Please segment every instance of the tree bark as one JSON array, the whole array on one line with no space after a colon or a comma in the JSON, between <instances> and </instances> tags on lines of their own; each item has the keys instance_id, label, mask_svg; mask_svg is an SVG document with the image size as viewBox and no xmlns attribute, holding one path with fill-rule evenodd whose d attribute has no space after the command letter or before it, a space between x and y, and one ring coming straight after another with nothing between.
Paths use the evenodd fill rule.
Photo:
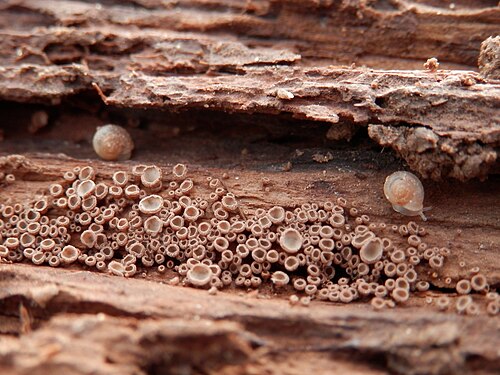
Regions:
<instances>
[{"instance_id":1,"label":"tree bark","mask_svg":"<svg viewBox=\"0 0 500 375\"><path fill-rule=\"evenodd\" d=\"M98 5L85 1L6 0L0 4L0 115L0 173L15 175L16 182L0 186L0 203L28 203L76 166L93 165L100 179L109 180L115 170L129 170L135 163L154 163L166 168L184 161L197 187L209 177L219 177L248 214L277 204L289 207L344 197L375 222L400 225L410 220L393 211L381 190L387 174L408 167L422 176L425 193L427 245L452 249L438 277L429 269L421 269L432 289L413 295L408 303L393 310L374 311L366 301L347 305L313 300L308 307L288 303L293 289L276 290L266 283L257 291L230 288L211 296L207 291L167 284L176 275L145 269L131 280L75 266L66 269L0 263L0 373L5 374L210 374L399 373L403 374L494 373L500 366L498 319L485 314L485 296L475 295L481 314L464 317L454 312L456 282L480 269L493 291L500 283L500 221L498 214L500 127L497 37L484 42L479 73L476 68L482 41L498 32L500 12L495 1L454 1L455 9L436 0L250 1L214 0L107 0ZM99 162L90 143L96 126L109 123L125 126L136 144L131 162ZM452 306L440 313L435 302L441 296L450 296ZM435 71L421 68L429 57L437 57L442 65Z\"/></svg>"}]
</instances>

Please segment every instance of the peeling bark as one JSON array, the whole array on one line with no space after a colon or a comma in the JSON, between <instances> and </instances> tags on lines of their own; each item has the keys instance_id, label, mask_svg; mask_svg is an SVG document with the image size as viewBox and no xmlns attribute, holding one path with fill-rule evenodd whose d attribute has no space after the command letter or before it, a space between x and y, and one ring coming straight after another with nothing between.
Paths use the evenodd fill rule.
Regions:
<instances>
[{"instance_id":1,"label":"peeling bark","mask_svg":"<svg viewBox=\"0 0 500 375\"><path fill-rule=\"evenodd\" d=\"M325 38L338 34L303 28L303 36L287 35L287 43L264 44L247 29L244 37L236 25L247 22L276 23L272 30L276 38L285 38L275 28L293 24L295 30L299 10L296 3L260 2L240 8L231 2L219 4L228 13L223 17L215 2L190 2L166 5L155 2L135 3L143 6L138 9L110 4L97 8L91 4L76 1L50 2L28 0L6 2L5 12L42 26L35 34L27 27L4 28L1 43L0 97L6 100L58 104L62 98L96 90L106 105L131 108L159 108L172 111L206 109L245 113L286 114L299 119L362 127L372 124L382 124L390 128L397 126L422 126L430 129L447 143L474 147L476 151L462 153L471 167L461 168L461 157L452 157L442 166L416 154L410 166L425 177L483 178L495 168L500 134L500 121L497 108L500 104L500 88L497 81L488 81L472 71L392 71L357 68L327 67L290 42L322 37L326 49L341 45L353 62L356 55L407 56L399 50L364 51L366 39L372 48L398 48L401 25L407 36L412 26L425 29L414 32L427 38L437 37L436 30L425 28L425 19L433 26L437 21L434 8L405 1L323 3L315 7L312 2L301 5L311 9L313 18L327 12L340 29L352 30L350 42L341 32L343 43ZM442 25L457 19L471 22L481 40L487 36L489 24L500 18L498 9L462 9L442 11L439 21ZM439 36L452 37L456 45L455 54L461 48L472 50L471 37L463 41L440 31ZM378 32L379 25L385 25L384 42L378 42L372 32ZM416 55L423 61L436 53L420 51ZM442 160L442 152L430 151L432 160ZM413 46L430 45L416 37ZM388 143L380 137L372 137L385 147ZM351 51L346 45L357 46L361 51ZM317 48L316 41L310 39L311 48ZM477 161L477 154L488 155ZM256 23L260 30L267 29ZM417 17L413 23L408 18Z\"/></svg>"}]
</instances>

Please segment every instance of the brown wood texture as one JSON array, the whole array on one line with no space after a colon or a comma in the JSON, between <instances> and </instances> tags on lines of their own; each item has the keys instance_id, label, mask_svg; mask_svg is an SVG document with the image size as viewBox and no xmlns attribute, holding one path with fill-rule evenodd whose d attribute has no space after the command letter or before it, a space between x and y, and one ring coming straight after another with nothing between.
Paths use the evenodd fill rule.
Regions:
<instances>
[{"instance_id":1,"label":"brown wood texture","mask_svg":"<svg viewBox=\"0 0 500 375\"><path fill-rule=\"evenodd\" d=\"M394 170L409 168L428 178L424 181L429 246L450 247L451 253L438 277L426 272L432 290L414 295L408 303L393 310L374 311L365 301L347 305L314 301L307 307L289 305L291 290L277 291L266 285L257 292L231 288L210 296L207 291L166 284L172 276L146 270L131 280L76 267L55 269L24 264L0 264L0 374L323 374L442 374L465 373L494 374L500 366L500 321L485 314L484 296L474 295L482 313L477 316L460 316L453 311L439 312L435 300L445 294L455 303L455 283L478 267L494 290L500 283L500 238L498 152L500 145L500 82L495 79L495 40L485 43L488 71L476 72L481 42L499 32L500 12L496 1L454 1L420 0L266 1L200 0L170 1L150 0L86 2L76 1L7 0L0 3L0 137L0 172L15 174L16 182L0 186L0 203L27 203L75 166L94 165L100 178L109 179L113 172L140 163L154 163L166 168L182 161L188 165L195 184L228 173L224 183L248 212L278 204L288 207L343 196L375 221L401 225L410 219L394 212L382 194L383 179ZM125 126L136 141L132 160L118 163L98 161L90 142L96 126L111 122ZM442 65L436 72L421 69L424 62L435 55ZM48 123L39 129L32 116L40 110L48 116Z\"/></svg>"},{"instance_id":2,"label":"brown wood texture","mask_svg":"<svg viewBox=\"0 0 500 375\"><path fill-rule=\"evenodd\" d=\"M112 2L101 5L70 1L5 1L2 24L0 94L4 100L57 102L63 97L96 89L104 102L110 106L177 110L210 109L244 113L288 114L295 118L361 127L373 125L369 135L378 144L392 148L421 176L433 178L452 177L462 180L485 177L498 169L498 150L500 131L498 111L500 91L498 80L487 81L472 71L400 71L373 70L378 64L370 60L370 55L390 59L399 56L398 63L383 63L384 69L407 67L406 61L417 58L420 66L427 58L437 55L449 69L460 63L462 68L475 69L482 40L493 34L500 19L498 7L465 8L458 2L458 8L445 10L407 1L299 2L179 2L133 2L119 6ZM370 66L359 68L337 66L343 60ZM431 131L422 137L420 127Z\"/></svg>"},{"instance_id":3,"label":"brown wood texture","mask_svg":"<svg viewBox=\"0 0 500 375\"><path fill-rule=\"evenodd\" d=\"M474 318L435 312L421 300L408 307L382 313L374 311L365 304L334 306L330 303L316 302L308 307L292 306L276 297L253 295L240 296L223 293L212 297L205 291L170 286L138 279L126 279L83 271L56 270L47 268L32 272L32 267L22 265L10 266L0 265L2 304L3 308L2 325L14 332L20 330L20 321L14 318L21 304L26 307L32 320L33 331L18 338L4 337L0 343L0 368L5 374L14 367L15 373L26 374L40 373L111 374L213 373L232 374L299 374L313 371L323 374L379 374L388 373L429 374L468 372L482 374L494 374L499 364L499 321L483 315Z\"/></svg>"},{"instance_id":4,"label":"brown wood texture","mask_svg":"<svg viewBox=\"0 0 500 375\"><path fill-rule=\"evenodd\" d=\"M431 246L449 246L452 252L438 278L428 276L433 291L416 294L410 302L391 311L376 312L365 302L347 305L312 301L309 307L290 306L287 300L291 290L278 292L266 286L256 293L237 289L224 290L216 295L180 286L165 286L173 275L161 275L149 270L131 280L83 270L78 267L68 270L10 264L0 265L2 341L0 363L7 373L66 373L157 373L190 371L194 373L301 373L312 371L323 373L423 373L440 374L460 371L489 374L494 372L500 362L498 350L498 319L485 314L484 296L474 298L481 307L480 316L464 317L452 312L439 312L436 303L438 296L448 295L455 304L454 284L461 278L470 276L472 268L479 267L493 287L499 284L500 272L497 258L500 224L492 209L497 203L498 180L461 186L426 184L427 203L433 205L426 227L429 233L425 240ZM281 171L267 161L232 167L226 186L250 212L259 207L317 202L343 195L375 220L399 224L409 220L393 212L382 196L381 187L385 175L398 164L381 154L377 163L362 162L365 166L354 172L340 157L329 165L319 165L301 155L290 172ZM101 178L109 178L116 169L129 168L134 162L117 164L40 154L29 158L9 157L3 158L3 170L15 173L18 180L3 189L2 199L11 202L26 202L52 182L60 180L61 171L92 163ZM219 176L229 169L197 164L194 160L189 166L196 183L202 182L208 176ZM161 165L167 167L176 156L161 156ZM270 192L263 194L263 177L269 178ZM27 310L28 324L19 311L21 306ZM221 156L213 164L228 164ZM351 156L362 157L363 153L352 151ZM464 201L473 201L474 205L459 205ZM303 148L310 159L312 150ZM147 154L136 158L150 160ZM27 324L31 333L23 333ZM270 153L270 160L280 160Z\"/></svg>"}]
</instances>

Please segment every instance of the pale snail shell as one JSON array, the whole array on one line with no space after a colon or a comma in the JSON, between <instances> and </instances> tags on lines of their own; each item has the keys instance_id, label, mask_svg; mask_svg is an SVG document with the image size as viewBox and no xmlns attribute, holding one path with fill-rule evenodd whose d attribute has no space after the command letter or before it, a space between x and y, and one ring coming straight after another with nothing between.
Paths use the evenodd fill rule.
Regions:
<instances>
[{"instance_id":1,"label":"pale snail shell","mask_svg":"<svg viewBox=\"0 0 500 375\"><path fill-rule=\"evenodd\" d=\"M420 216L424 221L427 220L423 212L424 189L422 184L418 177L409 172L403 171L398 171L388 176L385 181L384 186L384 194L391 204L394 210L406 216Z\"/></svg>"},{"instance_id":2,"label":"pale snail shell","mask_svg":"<svg viewBox=\"0 0 500 375\"><path fill-rule=\"evenodd\" d=\"M97 130L93 138L93 146L95 151L99 157L105 160L125 160L130 159L134 144L130 135L125 128L115 125L109 124L97 128Z\"/></svg>"}]
</instances>

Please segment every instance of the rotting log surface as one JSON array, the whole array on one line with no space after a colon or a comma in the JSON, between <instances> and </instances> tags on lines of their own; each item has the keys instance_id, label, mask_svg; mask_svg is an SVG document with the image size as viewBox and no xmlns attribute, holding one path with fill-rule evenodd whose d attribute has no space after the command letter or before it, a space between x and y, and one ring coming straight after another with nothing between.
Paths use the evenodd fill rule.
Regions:
<instances>
[{"instance_id":1,"label":"rotting log surface","mask_svg":"<svg viewBox=\"0 0 500 375\"><path fill-rule=\"evenodd\" d=\"M140 373L158 374L182 372L235 374L242 373L299 374L314 371L320 373L363 373L440 374L462 372L494 374L500 363L498 318L485 316L481 298L477 298L483 312L477 317L464 317L451 312L439 313L435 305L436 298L444 294L454 299L455 281L470 275L472 267L479 267L492 287L499 286L500 274L497 258L500 223L491 208L497 203L498 180L464 186L426 184L427 203L434 206L429 215L427 243L431 246L448 246L453 250L439 278L428 277L433 286L431 291L418 294L406 305L391 311L377 312L365 303L345 305L313 301L309 307L290 306L287 300L290 291L278 293L266 286L260 293L228 290L211 297L206 291L164 285L168 278L144 269L144 278L126 279L83 270L78 267L69 270L30 266L25 264L0 265L0 319L2 330L0 349L0 367L7 373L75 373L79 374ZM258 163L240 160L224 183L246 209L321 201L342 195L375 220L399 224L408 221L392 211L382 196L381 187L385 176L395 164L381 154L376 161L357 168L351 160L341 160L340 153L324 173L324 165L312 164L310 150L303 146L304 154L293 161L297 165L289 172L278 171L267 159ZM3 201L26 202L52 182L59 180L62 171L91 162L101 178L109 178L116 169L129 169L133 162L119 164L80 160L52 154L40 154L25 158L5 158L3 170L16 174L18 181L5 187L1 196ZM210 176L219 176L226 170L192 162L189 168L197 184ZM175 162L176 156L157 154L156 162L165 167ZM262 177L269 177L270 192L262 194ZM140 148L149 142L137 133L137 144ZM216 164L225 164L222 147ZM151 156L138 154L138 160L150 160ZM460 201L474 201L473 205L459 206ZM361 157L364 152L353 152L351 157ZM196 137L199 147L203 149L203 141ZM20 305L29 313L20 315ZM466 267L458 267L460 260L466 263ZM8 335L22 333L18 339ZM266 147L261 143L254 152Z\"/></svg>"},{"instance_id":2,"label":"rotting log surface","mask_svg":"<svg viewBox=\"0 0 500 375\"><path fill-rule=\"evenodd\" d=\"M286 301L250 296L242 297L225 294L211 296L205 291L179 288L135 279L131 280L84 271L76 272L46 268L33 272L31 267L21 265L11 266L0 265L3 312L15 315L20 303L27 307L35 318L34 323L39 329L18 339L4 339L0 344L0 369L9 369L8 363L14 364L21 374L43 373L62 374L67 370L77 374L142 373L191 373L254 374L303 374L314 370L323 374L359 373L380 374L386 371L429 374L467 372L493 374L500 364L498 321L483 315L472 319L451 314L435 313L430 316L428 308L416 306L383 313L375 312L365 305L339 306L318 302L309 307L290 307ZM19 329L19 322L11 317L12 330ZM5 327L9 318L3 316Z\"/></svg>"},{"instance_id":3,"label":"rotting log surface","mask_svg":"<svg viewBox=\"0 0 500 375\"><path fill-rule=\"evenodd\" d=\"M208 109L243 113L288 114L295 118L334 124L351 124L358 127L375 126L368 134L378 144L392 148L423 176L433 178L452 177L462 180L485 177L498 169L498 149L500 142L500 86L498 81L485 79L471 70L477 63L481 41L494 34L500 21L500 9L487 3L472 9L458 1L454 10L437 9L424 2L396 1L362 1L318 2L273 1L239 2L195 1L175 2L135 1L117 5L112 1L98 6L86 2L62 1L10 0L2 5L0 51L0 98L13 101L59 103L62 98L96 90L107 105L131 108L159 108L174 111L197 109ZM420 63L435 55L442 59L444 68L449 61L469 70L429 72L338 67L339 61L355 61L373 67L379 65L369 57L392 58L395 62L382 64L385 69L407 67L407 59L420 59ZM423 138L419 131L422 127L431 131Z\"/></svg>"},{"instance_id":4,"label":"rotting log surface","mask_svg":"<svg viewBox=\"0 0 500 375\"><path fill-rule=\"evenodd\" d=\"M428 276L433 288L397 310L376 312L364 303L343 305L313 301L309 307L289 306L286 296L265 288L258 294L230 290L211 297L206 291L163 285L161 276L149 274L129 280L75 268L70 270L0 264L0 373L5 374L134 374L191 373L244 374L364 373L442 374L462 372L492 374L500 367L499 319L483 315L468 317L440 312L425 299L446 294L454 298L454 283L478 266L494 289L499 286L500 219L497 212L500 183L495 173L499 143L499 81L487 80L474 72L481 41L498 32L499 12L495 1L479 0L472 10L468 1L455 1L457 9L436 8L437 1L241 1L219 0L162 1L150 0L106 1L98 8L90 2L11 0L0 3L0 92L5 140L0 144L2 153L27 153L27 159L17 166L2 159L1 171L17 175L15 184L1 186L0 201L25 202L60 178L61 172L91 162L104 178L137 162L155 162L164 167L187 161L196 181L231 171L225 183L247 209L312 202L344 196L372 218L398 224L409 221L392 211L380 191L386 175L403 166L387 151L381 152L366 140L367 134L380 144L397 150L417 172L433 178L451 176L464 180L493 173L488 181L462 184L425 182L430 246L450 246L452 253L439 279ZM133 161L122 163L96 162L89 141L95 127L110 120L128 126L137 143ZM325 141L324 136L330 125L353 124L362 128L349 145ZM31 114L38 110L48 111L50 124L33 136L28 131ZM437 56L444 67L469 71L414 71L430 56ZM332 160L326 164L313 163L313 157L330 153ZM375 69L330 66L355 62ZM262 178L270 178L270 192L263 192Z\"/></svg>"}]
</instances>

